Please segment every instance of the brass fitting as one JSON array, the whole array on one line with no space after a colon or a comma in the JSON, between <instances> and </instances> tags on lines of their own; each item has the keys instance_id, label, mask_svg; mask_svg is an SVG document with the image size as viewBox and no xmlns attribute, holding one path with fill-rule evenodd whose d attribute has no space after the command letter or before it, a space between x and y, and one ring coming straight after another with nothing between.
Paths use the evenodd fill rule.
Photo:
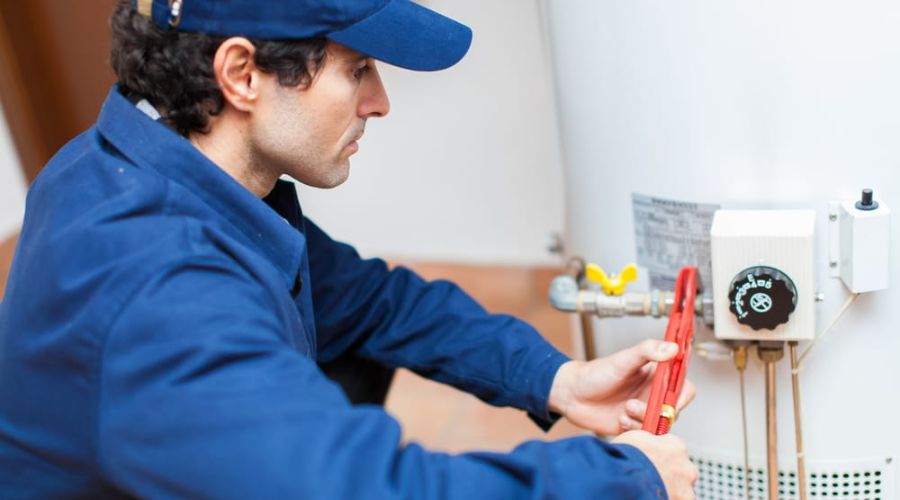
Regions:
<instances>
[{"instance_id":1,"label":"brass fitting","mask_svg":"<svg viewBox=\"0 0 900 500\"><path fill-rule=\"evenodd\" d=\"M784 344L780 342L761 342L757 347L757 353L760 360L767 363L771 362L772 363L779 361L784 357Z\"/></svg>"},{"instance_id":2,"label":"brass fitting","mask_svg":"<svg viewBox=\"0 0 900 500\"><path fill-rule=\"evenodd\" d=\"M677 413L674 407L670 405L666 404L662 404L660 407L660 418L666 418L671 422L669 423L674 423L677 417Z\"/></svg>"},{"instance_id":3,"label":"brass fitting","mask_svg":"<svg viewBox=\"0 0 900 500\"><path fill-rule=\"evenodd\" d=\"M740 345L734 348L733 362L737 370L742 371L746 370L748 355L748 345Z\"/></svg>"}]
</instances>

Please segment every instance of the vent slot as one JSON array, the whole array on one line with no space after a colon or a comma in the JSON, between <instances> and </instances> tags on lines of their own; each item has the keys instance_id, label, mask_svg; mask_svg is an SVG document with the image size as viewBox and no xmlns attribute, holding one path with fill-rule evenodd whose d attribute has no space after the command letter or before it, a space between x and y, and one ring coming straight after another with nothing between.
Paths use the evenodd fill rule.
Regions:
<instances>
[{"instance_id":1,"label":"vent slot","mask_svg":"<svg viewBox=\"0 0 900 500\"><path fill-rule=\"evenodd\" d=\"M815 499L891 500L895 498L894 477L894 466L891 458L845 461L807 461L807 482L808 498ZM744 498L744 473L743 460L706 453L692 453L691 459L700 469L700 478L694 487L699 500L731 500ZM749 500L767 500L767 475L764 467L756 467L759 463L751 459ZM799 488L795 469L780 469L779 474L779 499L799 499Z\"/></svg>"}]
</instances>

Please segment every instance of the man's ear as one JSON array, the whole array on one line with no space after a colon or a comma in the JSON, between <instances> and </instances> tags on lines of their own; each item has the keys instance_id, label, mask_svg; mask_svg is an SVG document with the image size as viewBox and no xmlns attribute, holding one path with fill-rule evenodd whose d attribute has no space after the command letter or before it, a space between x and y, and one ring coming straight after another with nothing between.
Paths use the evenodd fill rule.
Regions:
<instances>
[{"instance_id":1,"label":"man's ear","mask_svg":"<svg viewBox=\"0 0 900 500\"><path fill-rule=\"evenodd\" d=\"M213 61L213 69L214 75L226 102L239 111L251 111L259 96L261 79L260 70L256 67L254 59L256 50L255 46L248 39L241 37L227 38L217 49Z\"/></svg>"}]
</instances>

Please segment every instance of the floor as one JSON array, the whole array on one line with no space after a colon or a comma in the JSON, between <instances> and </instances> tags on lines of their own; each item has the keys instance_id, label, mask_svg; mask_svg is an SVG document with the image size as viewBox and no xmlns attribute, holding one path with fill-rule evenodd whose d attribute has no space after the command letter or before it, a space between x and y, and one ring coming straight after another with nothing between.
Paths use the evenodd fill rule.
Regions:
<instances>
[{"instance_id":1,"label":"floor","mask_svg":"<svg viewBox=\"0 0 900 500\"><path fill-rule=\"evenodd\" d=\"M545 434L519 410L493 407L463 392L422 378L408 371L402 370L397 374L388 397L386 409L402 423L405 441L415 441L433 450L456 452L471 450L505 451L528 439L552 439L579 434L584 432L562 420ZM573 356L573 341L570 317L552 309L546 298L550 281L559 270L552 268L485 266L403 262L427 279L449 279L457 283L490 311L514 315L532 324L552 343L563 352ZM1 300L16 242L15 237L0 242L0 298Z\"/></svg>"}]
</instances>

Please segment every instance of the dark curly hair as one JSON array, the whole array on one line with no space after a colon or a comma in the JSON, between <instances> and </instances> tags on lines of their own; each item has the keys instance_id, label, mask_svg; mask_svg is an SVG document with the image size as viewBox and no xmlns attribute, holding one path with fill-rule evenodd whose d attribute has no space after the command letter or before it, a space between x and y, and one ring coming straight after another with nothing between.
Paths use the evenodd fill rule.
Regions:
<instances>
[{"instance_id":1,"label":"dark curly hair","mask_svg":"<svg viewBox=\"0 0 900 500\"><path fill-rule=\"evenodd\" d=\"M110 20L111 34L111 65L117 77L120 91L127 96L145 98L157 108L163 122L185 137L193 133L207 133L209 124L209 117L220 113L224 106L224 98L213 75L213 58L218 47L226 38L203 34L161 29L152 21L139 14L133 6L131 0L120 0ZM285 86L307 85L324 62L326 41L323 37L294 40L250 40L256 47L254 62L263 71L276 74L280 85Z\"/></svg>"}]
</instances>

